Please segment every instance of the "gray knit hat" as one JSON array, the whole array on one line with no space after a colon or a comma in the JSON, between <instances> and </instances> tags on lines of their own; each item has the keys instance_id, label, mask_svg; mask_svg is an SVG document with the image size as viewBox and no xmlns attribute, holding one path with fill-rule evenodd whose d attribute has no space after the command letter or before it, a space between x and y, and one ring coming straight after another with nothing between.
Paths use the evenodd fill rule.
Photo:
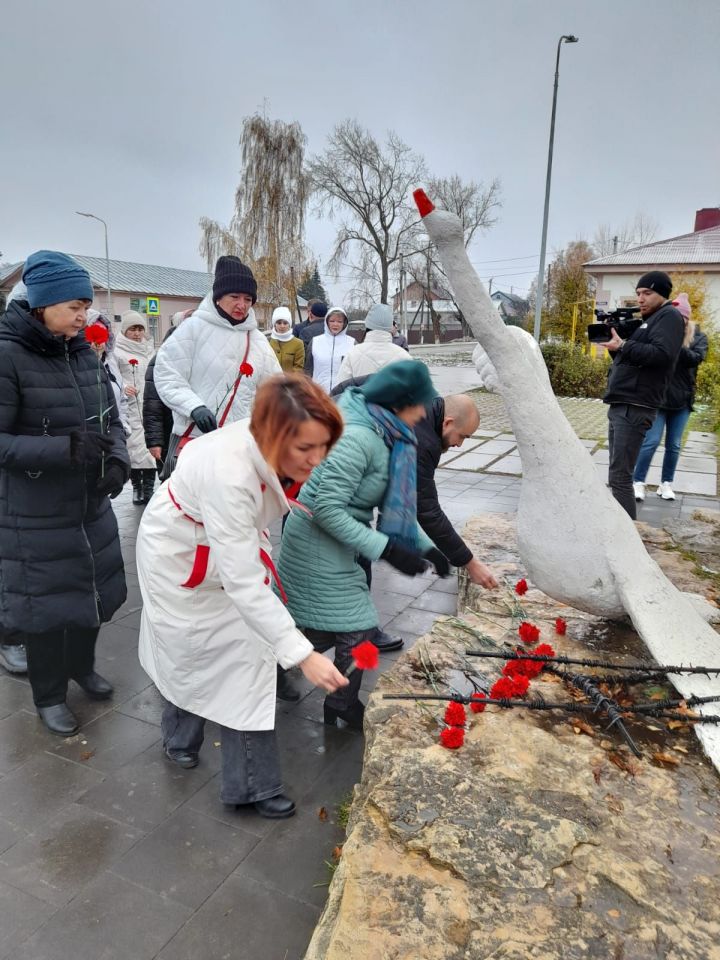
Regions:
<instances>
[{"instance_id":1,"label":"gray knit hat","mask_svg":"<svg viewBox=\"0 0 720 960\"><path fill-rule=\"evenodd\" d=\"M386 304L380 303L372 306L368 312L364 321L365 328L369 330L381 330L391 332L393 320L393 315L391 307Z\"/></svg>"}]
</instances>

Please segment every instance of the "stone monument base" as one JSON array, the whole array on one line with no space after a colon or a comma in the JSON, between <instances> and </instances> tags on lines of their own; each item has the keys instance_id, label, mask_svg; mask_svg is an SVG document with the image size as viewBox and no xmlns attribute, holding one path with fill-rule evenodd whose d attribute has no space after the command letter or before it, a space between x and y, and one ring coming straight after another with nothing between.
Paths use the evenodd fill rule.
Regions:
<instances>
[{"instance_id":1,"label":"stone monument base","mask_svg":"<svg viewBox=\"0 0 720 960\"><path fill-rule=\"evenodd\" d=\"M629 726L644 755L638 761L601 718L493 708L469 716L464 745L454 751L439 745L444 703L383 700L383 693L469 690L464 670L493 681L503 662L466 658L466 651L482 645L467 629L495 640L516 639L519 599L523 618L536 624L558 653L620 660L644 657L642 644L629 626L603 621L558 604L531 588L526 596L516 599L511 587L523 573L517 558L512 516L494 515L471 520L466 533L480 555L507 576L511 588L490 593L461 584L460 619L441 620L380 679L366 713L366 749L362 781L356 789L344 850L305 960L446 960L588 958L615 960L713 960L720 957L720 784L689 726L649 719ZM714 582L697 576L703 571L680 552L666 533L648 530L649 549L680 588L712 597ZM558 679L544 676L532 681L531 692L549 700L569 700L570 694ZM635 700L663 695L656 683L631 688ZM568 622L567 636L557 636L553 624L558 615Z\"/></svg>"}]
</instances>

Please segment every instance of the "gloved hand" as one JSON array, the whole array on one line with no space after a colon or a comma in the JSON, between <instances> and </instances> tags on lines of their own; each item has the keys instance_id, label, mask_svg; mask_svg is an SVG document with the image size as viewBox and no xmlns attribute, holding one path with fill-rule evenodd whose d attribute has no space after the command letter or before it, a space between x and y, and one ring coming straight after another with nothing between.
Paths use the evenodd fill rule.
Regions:
<instances>
[{"instance_id":1,"label":"gloved hand","mask_svg":"<svg viewBox=\"0 0 720 960\"><path fill-rule=\"evenodd\" d=\"M191 417L200 430L204 433L214 431L217 427L217 422L215 417L209 409L205 406L200 406L191 411Z\"/></svg>"},{"instance_id":2,"label":"gloved hand","mask_svg":"<svg viewBox=\"0 0 720 960\"><path fill-rule=\"evenodd\" d=\"M113 440L109 435L92 432L73 431L70 435L70 457L72 462L78 466L90 465L99 462L103 455L109 453L113 447Z\"/></svg>"},{"instance_id":3,"label":"gloved hand","mask_svg":"<svg viewBox=\"0 0 720 960\"><path fill-rule=\"evenodd\" d=\"M414 576L425 571L428 567L428 563L419 552L407 548L395 543L389 541L385 549L381 555L381 559L385 560L396 569L409 576Z\"/></svg>"},{"instance_id":4,"label":"gloved hand","mask_svg":"<svg viewBox=\"0 0 720 960\"><path fill-rule=\"evenodd\" d=\"M443 553L438 549L434 547L424 553L425 558L433 565L437 574L441 577L447 577L450 571L450 563Z\"/></svg>"},{"instance_id":5,"label":"gloved hand","mask_svg":"<svg viewBox=\"0 0 720 960\"><path fill-rule=\"evenodd\" d=\"M125 474L121 465L112 460L105 464L104 476L98 477L95 489L99 497L106 495L113 499L119 495L123 488L125 480Z\"/></svg>"}]
</instances>

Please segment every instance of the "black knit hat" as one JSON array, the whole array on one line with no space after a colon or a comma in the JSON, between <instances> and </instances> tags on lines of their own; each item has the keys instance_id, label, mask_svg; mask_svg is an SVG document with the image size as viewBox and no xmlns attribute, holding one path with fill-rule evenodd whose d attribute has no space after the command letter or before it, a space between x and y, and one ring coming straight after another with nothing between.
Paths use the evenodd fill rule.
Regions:
<instances>
[{"instance_id":1,"label":"black knit hat","mask_svg":"<svg viewBox=\"0 0 720 960\"><path fill-rule=\"evenodd\" d=\"M669 275L663 271L656 270L648 272L641 277L636 285L636 290L642 288L653 290L663 297L668 298L672 290L672 281Z\"/></svg>"},{"instance_id":2,"label":"black knit hat","mask_svg":"<svg viewBox=\"0 0 720 960\"><path fill-rule=\"evenodd\" d=\"M322 301L317 301L310 307L310 314L317 319L324 319L328 311L328 307L326 303Z\"/></svg>"},{"instance_id":3,"label":"black knit hat","mask_svg":"<svg viewBox=\"0 0 720 960\"><path fill-rule=\"evenodd\" d=\"M257 284L252 272L248 266L242 263L237 256L227 255L219 258L216 264L213 288L213 300L217 301L226 294L246 294L251 296L254 305L257 299Z\"/></svg>"}]
</instances>

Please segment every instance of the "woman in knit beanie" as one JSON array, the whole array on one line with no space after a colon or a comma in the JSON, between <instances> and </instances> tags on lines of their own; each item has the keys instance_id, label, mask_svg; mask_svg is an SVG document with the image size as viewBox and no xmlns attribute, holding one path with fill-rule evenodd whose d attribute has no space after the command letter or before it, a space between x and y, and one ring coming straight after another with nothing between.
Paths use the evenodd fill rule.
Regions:
<instances>
[{"instance_id":1,"label":"woman in knit beanie","mask_svg":"<svg viewBox=\"0 0 720 960\"><path fill-rule=\"evenodd\" d=\"M665 431L665 451L662 464L661 482L657 489L657 496L665 500L675 500L673 484L682 442L682 437L693 407L698 367L706 357L708 349L707 337L692 320L692 312L688 295L682 291L672 303L682 315L685 323L685 335L674 373L666 392L662 407L658 411L653 424L646 434L638 456L633 477L633 484L636 501L641 502L645 499L647 473L656 450Z\"/></svg>"},{"instance_id":2,"label":"woman in knit beanie","mask_svg":"<svg viewBox=\"0 0 720 960\"><path fill-rule=\"evenodd\" d=\"M0 621L3 631L20 631L25 638L31 694L41 720L52 733L69 737L78 730L78 720L65 704L69 680L73 679L90 699L103 700L111 696L114 688L94 670L95 646L101 623L109 621L127 597L124 570L116 520L109 501L121 491L130 469L124 435L106 372L82 333L94 291L87 271L65 254L42 250L27 258L23 273L27 298L11 301L0 329Z\"/></svg>"},{"instance_id":3,"label":"woman in knit beanie","mask_svg":"<svg viewBox=\"0 0 720 960\"><path fill-rule=\"evenodd\" d=\"M133 488L133 504L140 505L147 503L152 495L156 476L156 461L147 448L142 416L146 371L155 351L154 344L148 335L147 318L133 310L123 313L115 347L115 354L122 378L124 392L128 399L131 434L128 440L128 450L131 462L131 480Z\"/></svg>"}]
</instances>

